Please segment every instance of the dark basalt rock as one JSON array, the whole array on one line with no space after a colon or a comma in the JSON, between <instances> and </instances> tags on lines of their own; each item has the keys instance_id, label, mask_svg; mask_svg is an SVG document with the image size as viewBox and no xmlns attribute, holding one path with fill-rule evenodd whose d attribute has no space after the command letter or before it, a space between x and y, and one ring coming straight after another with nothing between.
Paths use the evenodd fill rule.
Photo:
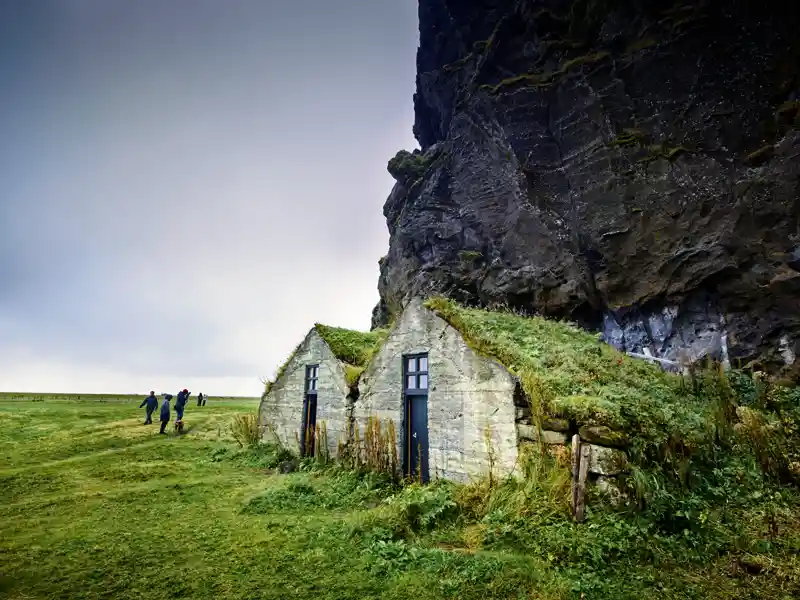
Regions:
<instances>
[{"instance_id":1,"label":"dark basalt rock","mask_svg":"<svg viewBox=\"0 0 800 600\"><path fill-rule=\"evenodd\" d=\"M466 303L490 307L503 304L549 316L572 319L585 327L604 331L607 340L621 349L674 359L728 358L733 362L757 359L761 368L779 369L800 350L800 159L800 21L795 3L706 1L560 0L419 0L420 33L414 131L422 152L397 155L391 171L398 181L383 207L391 237L389 251L382 263L374 325L383 324L413 296L440 293Z\"/></svg>"}]
</instances>

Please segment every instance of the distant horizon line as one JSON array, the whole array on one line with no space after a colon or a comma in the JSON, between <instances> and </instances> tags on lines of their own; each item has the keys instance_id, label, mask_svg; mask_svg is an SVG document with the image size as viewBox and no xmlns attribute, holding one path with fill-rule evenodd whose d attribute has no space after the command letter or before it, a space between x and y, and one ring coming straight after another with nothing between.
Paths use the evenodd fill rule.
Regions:
<instances>
[{"instance_id":1,"label":"distant horizon line","mask_svg":"<svg viewBox=\"0 0 800 600\"><path fill-rule=\"evenodd\" d=\"M28 392L6 391L0 391L0 396L82 396L119 397L140 396L147 395L147 392L136 392L132 393L112 392L108 393L90 392ZM228 394L210 394L208 397L242 399L261 398L256 395L252 396ZM160 392L156 395L161 395L168 392ZM192 394L197 397L197 392ZM208 395L204 393L204 396Z\"/></svg>"}]
</instances>

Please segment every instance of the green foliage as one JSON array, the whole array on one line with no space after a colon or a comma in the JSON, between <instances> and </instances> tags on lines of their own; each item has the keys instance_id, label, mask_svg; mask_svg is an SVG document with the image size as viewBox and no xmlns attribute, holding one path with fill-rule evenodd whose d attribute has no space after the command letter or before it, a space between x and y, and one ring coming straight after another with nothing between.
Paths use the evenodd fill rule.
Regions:
<instances>
[{"instance_id":1,"label":"green foliage","mask_svg":"<svg viewBox=\"0 0 800 600\"><path fill-rule=\"evenodd\" d=\"M345 378L347 383L351 388L356 385L361 375L366 368L362 366L355 366L350 364L344 363Z\"/></svg>"},{"instance_id":2,"label":"green foliage","mask_svg":"<svg viewBox=\"0 0 800 600\"><path fill-rule=\"evenodd\" d=\"M426 301L428 307L460 331L469 345L479 353L496 359L519 376L524 390L534 405L534 413L569 419L578 425L604 425L630 433L635 450L664 446L672 439L679 439L687 446L697 445L708 437L711 416L709 404L685 390L680 376L663 372L659 367L627 356L608 345L598 341L597 337L573 325L543 318L522 316L508 311L490 311L466 308L444 298L433 298Z\"/></svg>"},{"instance_id":3,"label":"green foliage","mask_svg":"<svg viewBox=\"0 0 800 600\"><path fill-rule=\"evenodd\" d=\"M780 387L757 374L709 372L700 374L688 389L707 402L712 420L706 445L698 449L684 482L637 463L618 483L624 498L618 506L605 502L599 491L591 491L585 523L575 524L567 509L569 453L565 447L524 446L515 478L481 478L466 485L444 482L400 487L388 476L321 465L309 458L298 471L284 476L273 471L294 458L278 446L265 444L239 449L228 425L237 414L253 414L257 401L221 403L196 411L187 406L185 434L158 436L158 425L142 426L138 398L123 402L0 402L0 496L4 519L0 519L1 595L8 598L159 599L174 597L233 599L311 595L318 599L415 598L420 600L577 599L703 598L712 600L796 598L800 589L800 494L795 483L781 481L780 455L784 452L786 467L797 457L798 389ZM189 566L192 574L166 585L152 585L162 575ZM742 407L759 414L758 428L743 427ZM664 472L680 468L677 455L664 461Z\"/></svg>"},{"instance_id":4,"label":"green foliage","mask_svg":"<svg viewBox=\"0 0 800 600\"><path fill-rule=\"evenodd\" d=\"M234 438L240 447L256 447L260 442L260 434L258 414L237 414L233 419L231 423L231 431Z\"/></svg>"},{"instance_id":5,"label":"green foliage","mask_svg":"<svg viewBox=\"0 0 800 600\"><path fill-rule=\"evenodd\" d=\"M388 335L388 329L378 329L368 332L364 332L329 326L317 323L315 327L321 338L326 342L337 359L342 362L345 370L345 375L348 385L353 386L357 383L360 376L371 359Z\"/></svg>"},{"instance_id":6,"label":"green foliage","mask_svg":"<svg viewBox=\"0 0 800 600\"><path fill-rule=\"evenodd\" d=\"M369 361L385 339L388 334L388 329L378 329L368 332L364 332L315 323L314 328L323 340L327 343L335 357L343 364L347 385L354 386ZM268 395L274 385L284 374L291 361L300 349L303 343L301 342L278 369L273 379L266 382L262 399Z\"/></svg>"},{"instance_id":7,"label":"green foliage","mask_svg":"<svg viewBox=\"0 0 800 600\"><path fill-rule=\"evenodd\" d=\"M454 484L439 479L432 484L424 486L417 483L406 485L396 493L385 498L375 512L368 516L360 532L381 532L393 540L409 538L415 534L427 531L451 521L459 516L459 507L453 496Z\"/></svg>"},{"instance_id":8,"label":"green foliage","mask_svg":"<svg viewBox=\"0 0 800 600\"><path fill-rule=\"evenodd\" d=\"M405 150L401 150L388 162L387 169L394 178L399 181L415 181L419 180L438 157L438 153L434 153L426 154L416 150L412 153Z\"/></svg>"},{"instance_id":9,"label":"green foliage","mask_svg":"<svg viewBox=\"0 0 800 600\"><path fill-rule=\"evenodd\" d=\"M315 327L320 336L328 345L335 356L341 361L357 367L365 367L386 337L387 331L383 329L378 329L368 332L364 332L329 326L317 323Z\"/></svg>"},{"instance_id":10,"label":"green foliage","mask_svg":"<svg viewBox=\"0 0 800 600\"><path fill-rule=\"evenodd\" d=\"M314 509L364 509L377 504L383 498L388 496L394 488L390 480L373 473L358 474L338 469L326 470L314 478L304 474L294 474L289 476L277 486L272 485L261 494L249 500L242 508L242 513L265 514L284 510L299 511Z\"/></svg>"}]
</instances>

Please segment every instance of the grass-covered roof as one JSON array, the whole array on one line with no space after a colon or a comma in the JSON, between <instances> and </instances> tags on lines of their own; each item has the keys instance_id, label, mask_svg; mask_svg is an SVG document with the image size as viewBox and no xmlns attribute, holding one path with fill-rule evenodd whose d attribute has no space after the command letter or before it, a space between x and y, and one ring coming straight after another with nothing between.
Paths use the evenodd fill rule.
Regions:
<instances>
[{"instance_id":1,"label":"grass-covered roof","mask_svg":"<svg viewBox=\"0 0 800 600\"><path fill-rule=\"evenodd\" d=\"M338 360L356 366L365 367L386 335L385 330L378 330L367 332L358 331L316 323L315 328L322 339L326 342Z\"/></svg>"},{"instance_id":2,"label":"grass-covered roof","mask_svg":"<svg viewBox=\"0 0 800 600\"><path fill-rule=\"evenodd\" d=\"M314 329L329 347L334 355L343 365L347 382L351 386L355 385L370 360L387 336L387 329L378 329L368 332L353 330L315 323ZM273 386L283 375L287 367L302 345L302 341L290 354L284 362L278 369L274 378L266 382L263 397L269 393Z\"/></svg>"},{"instance_id":3,"label":"grass-covered roof","mask_svg":"<svg viewBox=\"0 0 800 600\"><path fill-rule=\"evenodd\" d=\"M689 445L694 437L707 438L710 406L688 391L680 375L669 373L647 362L629 357L599 340L597 336L568 323L537 317L523 316L506 311L492 311L467 308L444 298L430 298L424 305L456 328L475 351L499 361L518 377L537 414L568 418L580 425L605 425L615 429L628 430L640 442L660 444L677 437Z\"/></svg>"},{"instance_id":4,"label":"grass-covered roof","mask_svg":"<svg viewBox=\"0 0 800 600\"><path fill-rule=\"evenodd\" d=\"M336 358L344 364L347 381L351 386L355 384L367 365L386 337L387 330L379 329L368 332L347 329L316 323L315 328L319 335L328 345Z\"/></svg>"}]
</instances>

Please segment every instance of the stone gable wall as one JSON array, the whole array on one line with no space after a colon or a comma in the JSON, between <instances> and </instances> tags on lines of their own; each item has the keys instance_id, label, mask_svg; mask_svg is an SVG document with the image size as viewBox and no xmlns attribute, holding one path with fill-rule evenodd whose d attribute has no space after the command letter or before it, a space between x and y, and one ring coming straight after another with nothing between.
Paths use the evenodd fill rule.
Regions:
<instances>
[{"instance_id":1,"label":"stone gable wall","mask_svg":"<svg viewBox=\"0 0 800 600\"><path fill-rule=\"evenodd\" d=\"M431 478L438 477L460 481L486 473L489 467L489 457L484 436L488 426L495 455L496 473L509 473L515 468L517 456L517 434L515 424L514 389L517 382L504 367L492 360L479 356L469 348L458 331L423 306L419 300L413 300L407 307L383 346L361 378L359 400L355 403L353 414L362 431L369 415L393 420L398 432L398 454L402 457L403 385L403 355L425 352L429 355L428 431L430 448L429 467Z\"/></svg>"},{"instance_id":2,"label":"stone gable wall","mask_svg":"<svg viewBox=\"0 0 800 600\"><path fill-rule=\"evenodd\" d=\"M282 444L293 451L299 451L298 441L301 432L303 404L305 391L305 365L318 364L317 424L326 423L328 439L328 445L331 455L335 455L339 440L347 434L349 421L348 396L350 390L345 379L344 369L314 328L312 329L295 355L290 361L281 378L275 383L267 396L263 398L260 407L260 421L263 441L269 442L273 440L272 428Z\"/></svg>"}]
</instances>

